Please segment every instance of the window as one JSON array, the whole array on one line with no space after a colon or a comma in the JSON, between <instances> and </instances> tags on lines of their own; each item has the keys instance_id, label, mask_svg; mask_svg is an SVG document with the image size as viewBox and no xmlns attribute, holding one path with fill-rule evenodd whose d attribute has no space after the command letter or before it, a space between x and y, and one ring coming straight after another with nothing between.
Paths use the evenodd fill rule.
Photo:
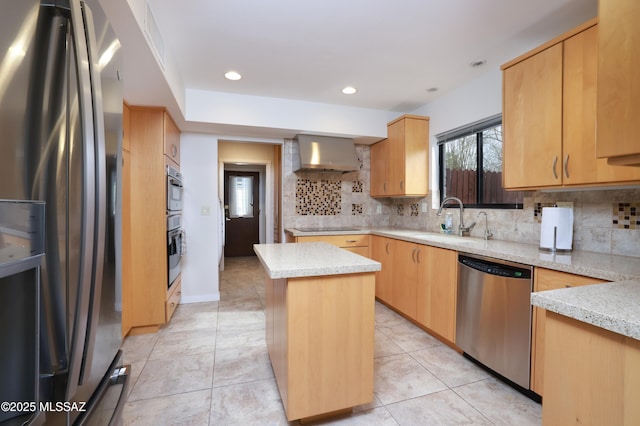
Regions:
<instances>
[{"instance_id":1,"label":"window","mask_svg":"<svg viewBox=\"0 0 640 426\"><path fill-rule=\"evenodd\" d=\"M229 176L229 218L253 218L253 177L247 176Z\"/></svg>"},{"instance_id":2,"label":"window","mask_svg":"<svg viewBox=\"0 0 640 426\"><path fill-rule=\"evenodd\" d=\"M459 198L467 207L490 208L522 208L523 198L523 191L507 191L502 188L502 119L501 114L457 129L437 135L439 150L440 189L441 201L448 197L453 196Z\"/></svg>"}]
</instances>

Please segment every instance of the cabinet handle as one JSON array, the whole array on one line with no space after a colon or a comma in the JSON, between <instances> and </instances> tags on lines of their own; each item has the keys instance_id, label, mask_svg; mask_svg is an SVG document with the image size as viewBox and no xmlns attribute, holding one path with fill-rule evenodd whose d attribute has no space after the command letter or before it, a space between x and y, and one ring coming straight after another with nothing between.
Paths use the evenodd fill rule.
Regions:
<instances>
[{"instance_id":1,"label":"cabinet handle","mask_svg":"<svg viewBox=\"0 0 640 426\"><path fill-rule=\"evenodd\" d=\"M346 243L355 243L358 241L356 240L346 240Z\"/></svg>"},{"instance_id":2,"label":"cabinet handle","mask_svg":"<svg viewBox=\"0 0 640 426\"><path fill-rule=\"evenodd\" d=\"M412 251L412 256L411 254L412 260L415 263L416 262L415 255L417 248L414 248Z\"/></svg>"},{"instance_id":3,"label":"cabinet handle","mask_svg":"<svg viewBox=\"0 0 640 426\"><path fill-rule=\"evenodd\" d=\"M421 250L419 247L417 250L417 254L416 259L417 257L417 263L420 264L420 256Z\"/></svg>"},{"instance_id":4,"label":"cabinet handle","mask_svg":"<svg viewBox=\"0 0 640 426\"><path fill-rule=\"evenodd\" d=\"M172 144L171 149L171 153L173 157L176 157L177 153L177 146L174 144Z\"/></svg>"},{"instance_id":5,"label":"cabinet handle","mask_svg":"<svg viewBox=\"0 0 640 426\"><path fill-rule=\"evenodd\" d=\"M385 250L387 255L389 254L389 243L387 242L385 246Z\"/></svg>"},{"instance_id":6,"label":"cabinet handle","mask_svg":"<svg viewBox=\"0 0 640 426\"><path fill-rule=\"evenodd\" d=\"M400 189L403 190L404 190L404 183L401 179L400 184Z\"/></svg>"},{"instance_id":7,"label":"cabinet handle","mask_svg":"<svg viewBox=\"0 0 640 426\"><path fill-rule=\"evenodd\" d=\"M383 184L383 192L387 193L386 192L387 188L387 184L385 181Z\"/></svg>"},{"instance_id":8,"label":"cabinet handle","mask_svg":"<svg viewBox=\"0 0 640 426\"><path fill-rule=\"evenodd\" d=\"M558 156L555 156L552 167L553 173L555 179L558 179L557 171L556 168L558 160Z\"/></svg>"},{"instance_id":9,"label":"cabinet handle","mask_svg":"<svg viewBox=\"0 0 640 426\"><path fill-rule=\"evenodd\" d=\"M173 301L170 305L172 308L175 307L175 303Z\"/></svg>"},{"instance_id":10,"label":"cabinet handle","mask_svg":"<svg viewBox=\"0 0 640 426\"><path fill-rule=\"evenodd\" d=\"M564 170L566 178L569 178L568 165L569 157L568 153L567 155L564 162Z\"/></svg>"}]
</instances>

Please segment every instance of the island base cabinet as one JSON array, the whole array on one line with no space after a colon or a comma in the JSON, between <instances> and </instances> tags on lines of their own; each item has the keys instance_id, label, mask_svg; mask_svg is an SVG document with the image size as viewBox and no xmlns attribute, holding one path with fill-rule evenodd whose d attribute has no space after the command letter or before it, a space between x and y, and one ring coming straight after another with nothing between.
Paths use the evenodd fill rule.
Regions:
<instances>
[{"instance_id":1,"label":"island base cabinet","mask_svg":"<svg viewBox=\"0 0 640 426\"><path fill-rule=\"evenodd\" d=\"M368 403L373 400L375 278L373 272L367 273L282 279L266 279L265 287L266 305L266 341L276 380L288 420L306 419Z\"/></svg>"},{"instance_id":2,"label":"island base cabinet","mask_svg":"<svg viewBox=\"0 0 640 426\"><path fill-rule=\"evenodd\" d=\"M637 391L640 387L640 341L630 338L548 311L546 315L545 362L544 378L543 425L566 425L577 424L604 425L640 425L640 406L638 402Z\"/></svg>"}]
</instances>

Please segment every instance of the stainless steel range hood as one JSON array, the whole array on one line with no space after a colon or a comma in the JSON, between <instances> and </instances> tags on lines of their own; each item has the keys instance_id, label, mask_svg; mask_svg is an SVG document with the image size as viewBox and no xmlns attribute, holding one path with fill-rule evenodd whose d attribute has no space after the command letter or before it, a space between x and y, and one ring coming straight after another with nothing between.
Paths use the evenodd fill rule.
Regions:
<instances>
[{"instance_id":1,"label":"stainless steel range hood","mask_svg":"<svg viewBox=\"0 0 640 426\"><path fill-rule=\"evenodd\" d=\"M294 172L303 171L310 171L315 172L328 171L344 173L359 170L360 166L357 156L353 139L333 137L300 134L294 139L298 141L300 163L294 166Z\"/></svg>"}]
</instances>

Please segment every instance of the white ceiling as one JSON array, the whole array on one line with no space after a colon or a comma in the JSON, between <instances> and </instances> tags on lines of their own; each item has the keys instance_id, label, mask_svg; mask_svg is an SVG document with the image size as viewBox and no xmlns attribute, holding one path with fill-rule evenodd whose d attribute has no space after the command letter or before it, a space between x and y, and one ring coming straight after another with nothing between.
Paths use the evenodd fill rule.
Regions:
<instances>
[{"instance_id":1,"label":"white ceiling","mask_svg":"<svg viewBox=\"0 0 640 426\"><path fill-rule=\"evenodd\" d=\"M318 102L408 113L489 70L497 70L501 64L597 15L597 0L253 0L147 0L163 38L168 53L167 58L175 62L177 77L185 88ZM142 63L128 70L131 94L137 103L157 103L157 94L133 89L143 87L150 74ZM244 75L240 81L227 81L222 74L233 69ZM356 95L346 96L340 90L348 84L358 88ZM473 68L470 63L479 60L487 60L483 67ZM431 87L439 88L434 92L426 92Z\"/></svg>"}]
</instances>

